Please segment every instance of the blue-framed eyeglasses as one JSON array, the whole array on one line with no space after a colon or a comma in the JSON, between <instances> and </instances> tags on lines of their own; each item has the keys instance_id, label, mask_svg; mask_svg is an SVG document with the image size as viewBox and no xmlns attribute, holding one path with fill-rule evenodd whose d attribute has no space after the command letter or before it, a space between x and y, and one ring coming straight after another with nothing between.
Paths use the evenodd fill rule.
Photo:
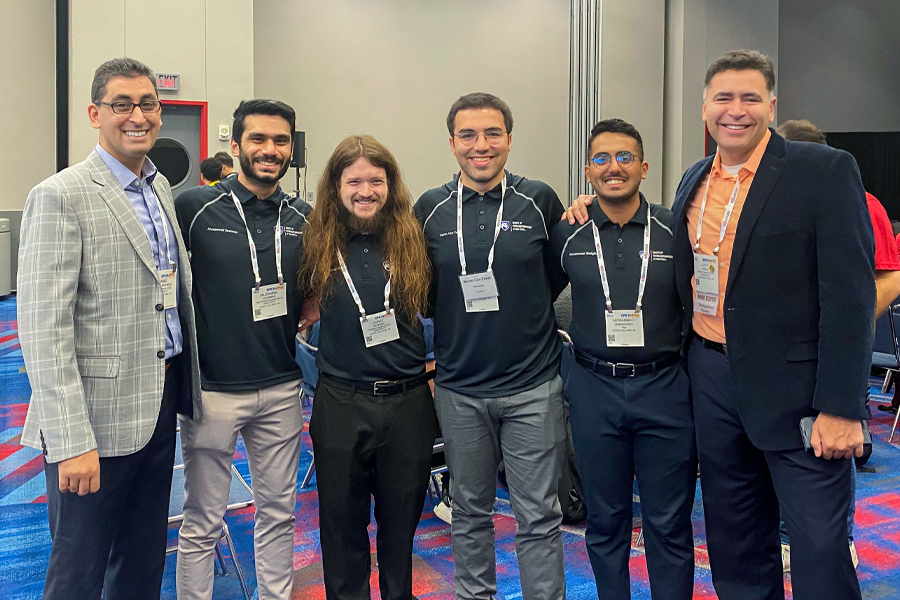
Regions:
<instances>
[{"instance_id":1,"label":"blue-framed eyeglasses","mask_svg":"<svg viewBox=\"0 0 900 600\"><path fill-rule=\"evenodd\" d=\"M636 160L640 161L640 157L637 156L629 151L621 151L616 153L615 158L616 161L619 165L627 167L634 163ZM609 153L601 152L591 158L591 162L598 167L608 167L612 162L612 157Z\"/></svg>"}]
</instances>

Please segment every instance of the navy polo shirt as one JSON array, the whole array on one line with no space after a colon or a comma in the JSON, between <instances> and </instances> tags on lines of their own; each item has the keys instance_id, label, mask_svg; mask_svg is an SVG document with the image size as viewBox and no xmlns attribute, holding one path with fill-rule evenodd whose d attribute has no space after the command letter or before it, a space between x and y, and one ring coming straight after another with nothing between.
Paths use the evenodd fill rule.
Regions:
<instances>
[{"instance_id":1,"label":"navy polo shirt","mask_svg":"<svg viewBox=\"0 0 900 600\"><path fill-rule=\"evenodd\" d=\"M288 195L279 188L268 198L259 199L234 177L222 180L213 186L202 186L185 190L175 201L176 212L186 247L191 255L193 287L202 389L233 392L255 390L301 378L303 373L295 360L295 338L304 297L298 286L297 276L302 256L303 233L311 207L305 201ZM275 228L280 210L282 228L282 270L286 288L287 315L255 322L252 313L251 290L255 286L246 227L232 199L231 190L239 199L257 250L260 275L264 285L278 282L275 260Z\"/></svg>"},{"instance_id":2,"label":"navy polo shirt","mask_svg":"<svg viewBox=\"0 0 900 600\"><path fill-rule=\"evenodd\" d=\"M554 258L550 273L554 289L558 291L571 281L572 295L572 321L569 333L576 348L593 356L611 362L643 364L658 360L680 351L682 343L681 331L683 311L676 289L672 248L673 213L668 209L654 203L650 208L650 243L651 255L642 306L644 334L644 347L608 347L605 343L605 298L601 281L591 223L569 225L567 221L557 226L552 233L550 245ZM607 218L596 198L588 208L589 216L598 227L608 278L613 309L619 310L636 309L648 203L641 194L641 203L634 216L621 227Z\"/></svg>"},{"instance_id":3,"label":"navy polo shirt","mask_svg":"<svg viewBox=\"0 0 900 600\"><path fill-rule=\"evenodd\" d=\"M316 364L321 373L361 382L409 379L425 372L425 346L422 327L417 317L411 320L393 297L390 304L395 313L400 339L366 348L359 319L361 315L336 260L332 274L334 286L320 306L320 333ZM350 236L346 244L345 263L367 315L384 312L384 292L388 274L382 253L381 242L379 235L358 233Z\"/></svg>"},{"instance_id":4,"label":"navy polo shirt","mask_svg":"<svg viewBox=\"0 0 900 600\"><path fill-rule=\"evenodd\" d=\"M507 192L503 204L502 227L496 243L493 270L499 293L499 311L467 314L459 278L461 271L457 240L457 177L443 186L426 191L415 204L415 214L423 226L433 273L431 298L434 326L434 346L436 365L436 383L460 394L477 397L500 397L529 390L553 378L558 372L561 347L557 337L550 284L545 263L548 257L545 251L550 232L557 226L564 210L556 193L545 183L507 173ZM486 271L501 196L500 184L482 195L468 188L463 188L463 234L468 274Z\"/></svg>"}]
</instances>

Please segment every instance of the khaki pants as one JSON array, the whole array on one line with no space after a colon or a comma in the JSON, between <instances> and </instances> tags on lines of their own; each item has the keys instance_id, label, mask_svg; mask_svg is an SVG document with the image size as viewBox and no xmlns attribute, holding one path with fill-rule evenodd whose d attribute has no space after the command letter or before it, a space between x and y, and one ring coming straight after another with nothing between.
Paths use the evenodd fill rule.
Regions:
<instances>
[{"instance_id":1,"label":"khaki pants","mask_svg":"<svg viewBox=\"0 0 900 600\"><path fill-rule=\"evenodd\" d=\"M260 600L289 600L293 577L293 559L294 513L301 433L303 422L298 379L255 391L243 392L203 391L202 402L203 411L201 420L181 419L186 488L183 524L180 529L177 565L177 595L180 600L208 600L212 597L214 570L214 548L219 536L230 488L232 459L238 432L243 436L248 456L256 507L254 541L258 594Z\"/></svg>"}]
</instances>

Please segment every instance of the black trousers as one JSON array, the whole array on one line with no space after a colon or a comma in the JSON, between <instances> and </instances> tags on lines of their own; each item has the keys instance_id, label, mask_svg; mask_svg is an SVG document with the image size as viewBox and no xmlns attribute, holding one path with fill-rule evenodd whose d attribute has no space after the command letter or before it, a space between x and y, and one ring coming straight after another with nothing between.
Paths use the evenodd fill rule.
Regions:
<instances>
[{"instance_id":1,"label":"black trousers","mask_svg":"<svg viewBox=\"0 0 900 600\"><path fill-rule=\"evenodd\" d=\"M48 503L48 513L52 547L45 583L43 600L99 600L102 590L103 600L159 600L165 562L168 510L174 460L176 429L174 388L180 361L176 358L167 372L161 406L155 429L149 442L137 452L124 456L100 458L100 489L96 493L83 496L71 493L60 493L58 485L58 463L45 463Z\"/></svg>"},{"instance_id":2,"label":"black trousers","mask_svg":"<svg viewBox=\"0 0 900 600\"><path fill-rule=\"evenodd\" d=\"M629 565L632 525L633 482L636 477L640 494L647 562L652 595L655 600L690 600L693 592L694 556L691 513L696 487L696 453L687 374L678 364L654 373L631 378L618 378L597 374L572 361L565 386L565 397L569 404L574 447L588 510L585 540L600 600L626 600L631 599Z\"/></svg>"},{"instance_id":3,"label":"black trousers","mask_svg":"<svg viewBox=\"0 0 900 600\"><path fill-rule=\"evenodd\" d=\"M327 600L369 600L371 563L368 528L372 495L375 501L374 514L377 525L376 542L380 592L382 600L409 600L412 596L412 550L414 534L422 512L431 466L432 447L436 436L437 420L429 385L422 385L403 394L375 396L358 393L355 389L335 382L323 374L318 380L309 429L314 448L319 505L320 537Z\"/></svg>"},{"instance_id":4,"label":"black trousers","mask_svg":"<svg viewBox=\"0 0 900 600\"><path fill-rule=\"evenodd\" d=\"M705 346L695 338L689 351L689 370L692 389L709 557L714 587L720 600L783 600L784 594L779 532L779 504L791 542L791 581L794 600L851 600L860 598L860 589L849 551L846 523L850 498L850 459L824 460L805 450L764 451L754 446L744 430L733 392L731 373L727 357Z\"/></svg>"}]
</instances>

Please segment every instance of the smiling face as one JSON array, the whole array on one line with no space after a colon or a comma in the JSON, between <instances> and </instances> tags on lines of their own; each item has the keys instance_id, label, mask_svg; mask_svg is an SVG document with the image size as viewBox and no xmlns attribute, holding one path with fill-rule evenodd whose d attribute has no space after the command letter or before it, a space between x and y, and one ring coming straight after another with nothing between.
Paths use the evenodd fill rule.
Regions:
<instances>
[{"instance_id":1,"label":"smiling face","mask_svg":"<svg viewBox=\"0 0 900 600\"><path fill-rule=\"evenodd\" d=\"M769 123L773 122L776 97L768 91L765 78L761 72L754 69L722 71L713 76L706 90L702 110L702 117L711 135L718 145L721 161L726 166L741 164L747 161L765 134Z\"/></svg>"},{"instance_id":2,"label":"smiling face","mask_svg":"<svg viewBox=\"0 0 900 600\"><path fill-rule=\"evenodd\" d=\"M490 108L460 110L455 116L454 135L450 139L450 146L462 171L463 185L482 192L491 189L501 181L511 145L511 134L507 134L503 114L498 110ZM471 146L464 145L457 136L466 133L474 133L477 137L475 143ZM488 142L484 133L502 132L499 142L493 145Z\"/></svg>"},{"instance_id":3,"label":"smiling face","mask_svg":"<svg viewBox=\"0 0 900 600\"><path fill-rule=\"evenodd\" d=\"M252 114L245 117L243 133L239 144L236 140L231 141L232 154L239 158L242 176L252 182L267 185L275 185L289 168L292 154L292 137L290 125L286 119L276 115Z\"/></svg>"},{"instance_id":4,"label":"smiling face","mask_svg":"<svg viewBox=\"0 0 900 600\"><path fill-rule=\"evenodd\" d=\"M349 213L359 219L371 219L384 207L389 192L387 176L385 169L375 166L364 157L358 157L354 163L344 169L340 179L339 194L342 204Z\"/></svg>"},{"instance_id":5,"label":"smiling face","mask_svg":"<svg viewBox=\"0 0 900 600\"><path fill-rule=\"evenodd\" d=\"M145 157L156 141L161 124L161 112L145 113L136 105L130 114L117 114L106 104L88 106L88 114L92 127L99 130L99 143L102 148L137 175L144 163ZM130 77L115 76L108 80L101 102L107 103L122 102L137 104L147 100L158 100L157 95L151 81L146 76Z\"/></svg>"},{"instance_id":6,"label":"smiling face","mask_svg":"<svg viewBox=\"0 0 900 600\"><path fill-rule=\"evenodd\" d=\"M612 203L624 203L638 197L640 184L647 174L648 164L642 160L637 140L627 134L607 132L598 135L591 141L591 151L588 163L585 167L585 175L600 200ZM615 156L622 151L631 152L635 158L631 165L626 166L619 163ZM599 167L590 159L601 153L607 153L611 158L608 166Z\"/></svg>"}]
</instances>

